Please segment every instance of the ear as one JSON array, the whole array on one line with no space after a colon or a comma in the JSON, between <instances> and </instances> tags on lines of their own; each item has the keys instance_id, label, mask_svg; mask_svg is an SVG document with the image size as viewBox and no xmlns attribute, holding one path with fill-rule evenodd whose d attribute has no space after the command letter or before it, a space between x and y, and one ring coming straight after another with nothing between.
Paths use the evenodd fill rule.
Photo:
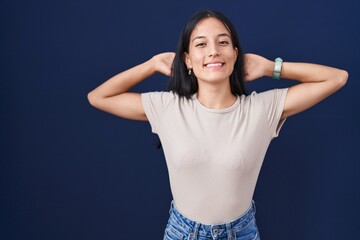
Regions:
<instances>
[{"instance_id":1,"label":"ear","mask_svg":"<svg viewBox=\"0 0 360 240\"><path fill-rule=\"evenodd\" d=\"M183 59L188 69L192 69L192 66L189 54L186 52L184 52L183 57Z\"/></svg>"},{"instance_id":2,"label":"ear","mask_svg":"<svg viewBox=\"0 0 360 240\"><path fill-rule=\"evenodd\" d=\"M234 60L235 62L238 56L238 48L235 47L234 50L235 54L235 58Z\"/></svg>"}]
</instances>

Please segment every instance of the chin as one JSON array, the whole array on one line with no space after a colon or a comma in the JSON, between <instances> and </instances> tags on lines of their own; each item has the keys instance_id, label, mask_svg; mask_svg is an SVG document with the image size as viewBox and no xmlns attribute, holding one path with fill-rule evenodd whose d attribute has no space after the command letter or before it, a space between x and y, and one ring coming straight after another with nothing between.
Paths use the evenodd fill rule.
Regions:
<instances>
[{"instance_id":1,"label":"chin","mask_svg":"<svg viewBox=\"0 0 360 240\"><path fill-rule=\"evenodd\" d=\"M201 81L211 83L220 83L225 81L229 81L229 77L223 76L210 76L212 77L207 76L201 79L198 79L198 81Z\"/></svg>"},{"instance_id":2,"label":"chin","mask_svg":"<svg viewBox=\"0 0 360 240\"><path fill-rule=\"evenodd\" d=\"M213 72L211 73L207 73L203 74L198 77L197 76L198 80L206 82L218 82L229 81L230 75L228 74L224 74L224 72Z\"/></svg>"}]
</instances>

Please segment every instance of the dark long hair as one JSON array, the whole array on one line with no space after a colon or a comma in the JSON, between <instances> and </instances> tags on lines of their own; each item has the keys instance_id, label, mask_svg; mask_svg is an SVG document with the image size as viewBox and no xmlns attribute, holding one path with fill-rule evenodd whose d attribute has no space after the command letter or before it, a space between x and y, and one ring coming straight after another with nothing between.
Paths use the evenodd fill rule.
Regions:
<instances>
[{"instance_id":1,"label":"dark long hair","mask_svg":"<svg viewBox=\"0 0 360 240\"><path fill-rule=\"evenodd\" d=\"M233 47L238 49L238 55L234 65L234 69L229 79L230 81L230 86L232 94L237 95L247 95L244 86L244 62L243 51L240 44L236 30L230 21L222 13L215 11L200 11L191 17L181 32L177 47L176 54L172 66L172 71L168 88L172 91L176 93L181 97L185 97L189 99L192 95L198 91L198 84L196 76L192 72L189 76L187 67L184 61L184 54L189 52L190 37L197 24L202 20L208 18L215 18L224 24L231 36ZM162 146L160 139L158 141L157 148L161 148Z\"/></svg>"},{"instance_id":2,"label":"dark long hair","mask_svg":"<svg viewBox=\"0 0 360 240\"><path fill-rule=\"evenodd\" d=\"M197 24L202 20L208 18L214 18L222 22L230 33L233 47L238 49L238 56L235 62L233 73L230 76L230 86L232 94L237 95L246 94L244 84L244 62L243 51L240 44L236 30L230 21L222 13L215 11L200 11L191 17L181 32L177 47L176 54L172 66L172 72L168 88L182 97L190 98L195 93L198 91L198 84L196 76L192 72L189 76L187 67L184 61L184 54L189 52L190 37Z\"/></svg>"}]
</instances>

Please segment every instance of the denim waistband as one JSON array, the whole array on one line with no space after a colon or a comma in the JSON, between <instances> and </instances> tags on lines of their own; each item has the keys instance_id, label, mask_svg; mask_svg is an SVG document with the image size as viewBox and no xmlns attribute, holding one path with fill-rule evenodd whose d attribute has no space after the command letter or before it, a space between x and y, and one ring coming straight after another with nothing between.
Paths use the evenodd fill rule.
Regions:
<instances>
[{"instance_id":1,"label":"denim waistband","mask_svg":"<svg viewBox=\"0 0 360 240\"><path fill-rule=\"evenodd\" d=\"M208 237L214 237L214 235L218 235L219 238L221 234L225 236L227 233L230 237L234 229L232 228L236 227L236 229L245 227L254 217L256 210L255 203L253 199L251 204L247 210L240 217L235 220L226 223L213 225L205 224L192 220L188 218L178 211L175 205L174 200L171 200L171 206L169 211L170 215L170 218L178 224L192 236L196 239L197 235Z\"/></svg>"}]
</instances>

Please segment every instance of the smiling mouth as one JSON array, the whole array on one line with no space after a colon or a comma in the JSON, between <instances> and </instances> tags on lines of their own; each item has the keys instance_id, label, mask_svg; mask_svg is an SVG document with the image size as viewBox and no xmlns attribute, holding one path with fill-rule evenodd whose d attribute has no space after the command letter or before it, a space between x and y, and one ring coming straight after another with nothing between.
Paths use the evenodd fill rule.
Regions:
<instances>
[{"instance_id":1,"label":"smiling mouth","mask_svg":"<svg viewBox=\"0 0 360 240\"><path fill-rule=\"evenodd\" d=\"M220 68L225 64L223 63L219 62L217 63L213 63L205 64L204 66L208 68Z\"/></svg>"}]
</instances>

